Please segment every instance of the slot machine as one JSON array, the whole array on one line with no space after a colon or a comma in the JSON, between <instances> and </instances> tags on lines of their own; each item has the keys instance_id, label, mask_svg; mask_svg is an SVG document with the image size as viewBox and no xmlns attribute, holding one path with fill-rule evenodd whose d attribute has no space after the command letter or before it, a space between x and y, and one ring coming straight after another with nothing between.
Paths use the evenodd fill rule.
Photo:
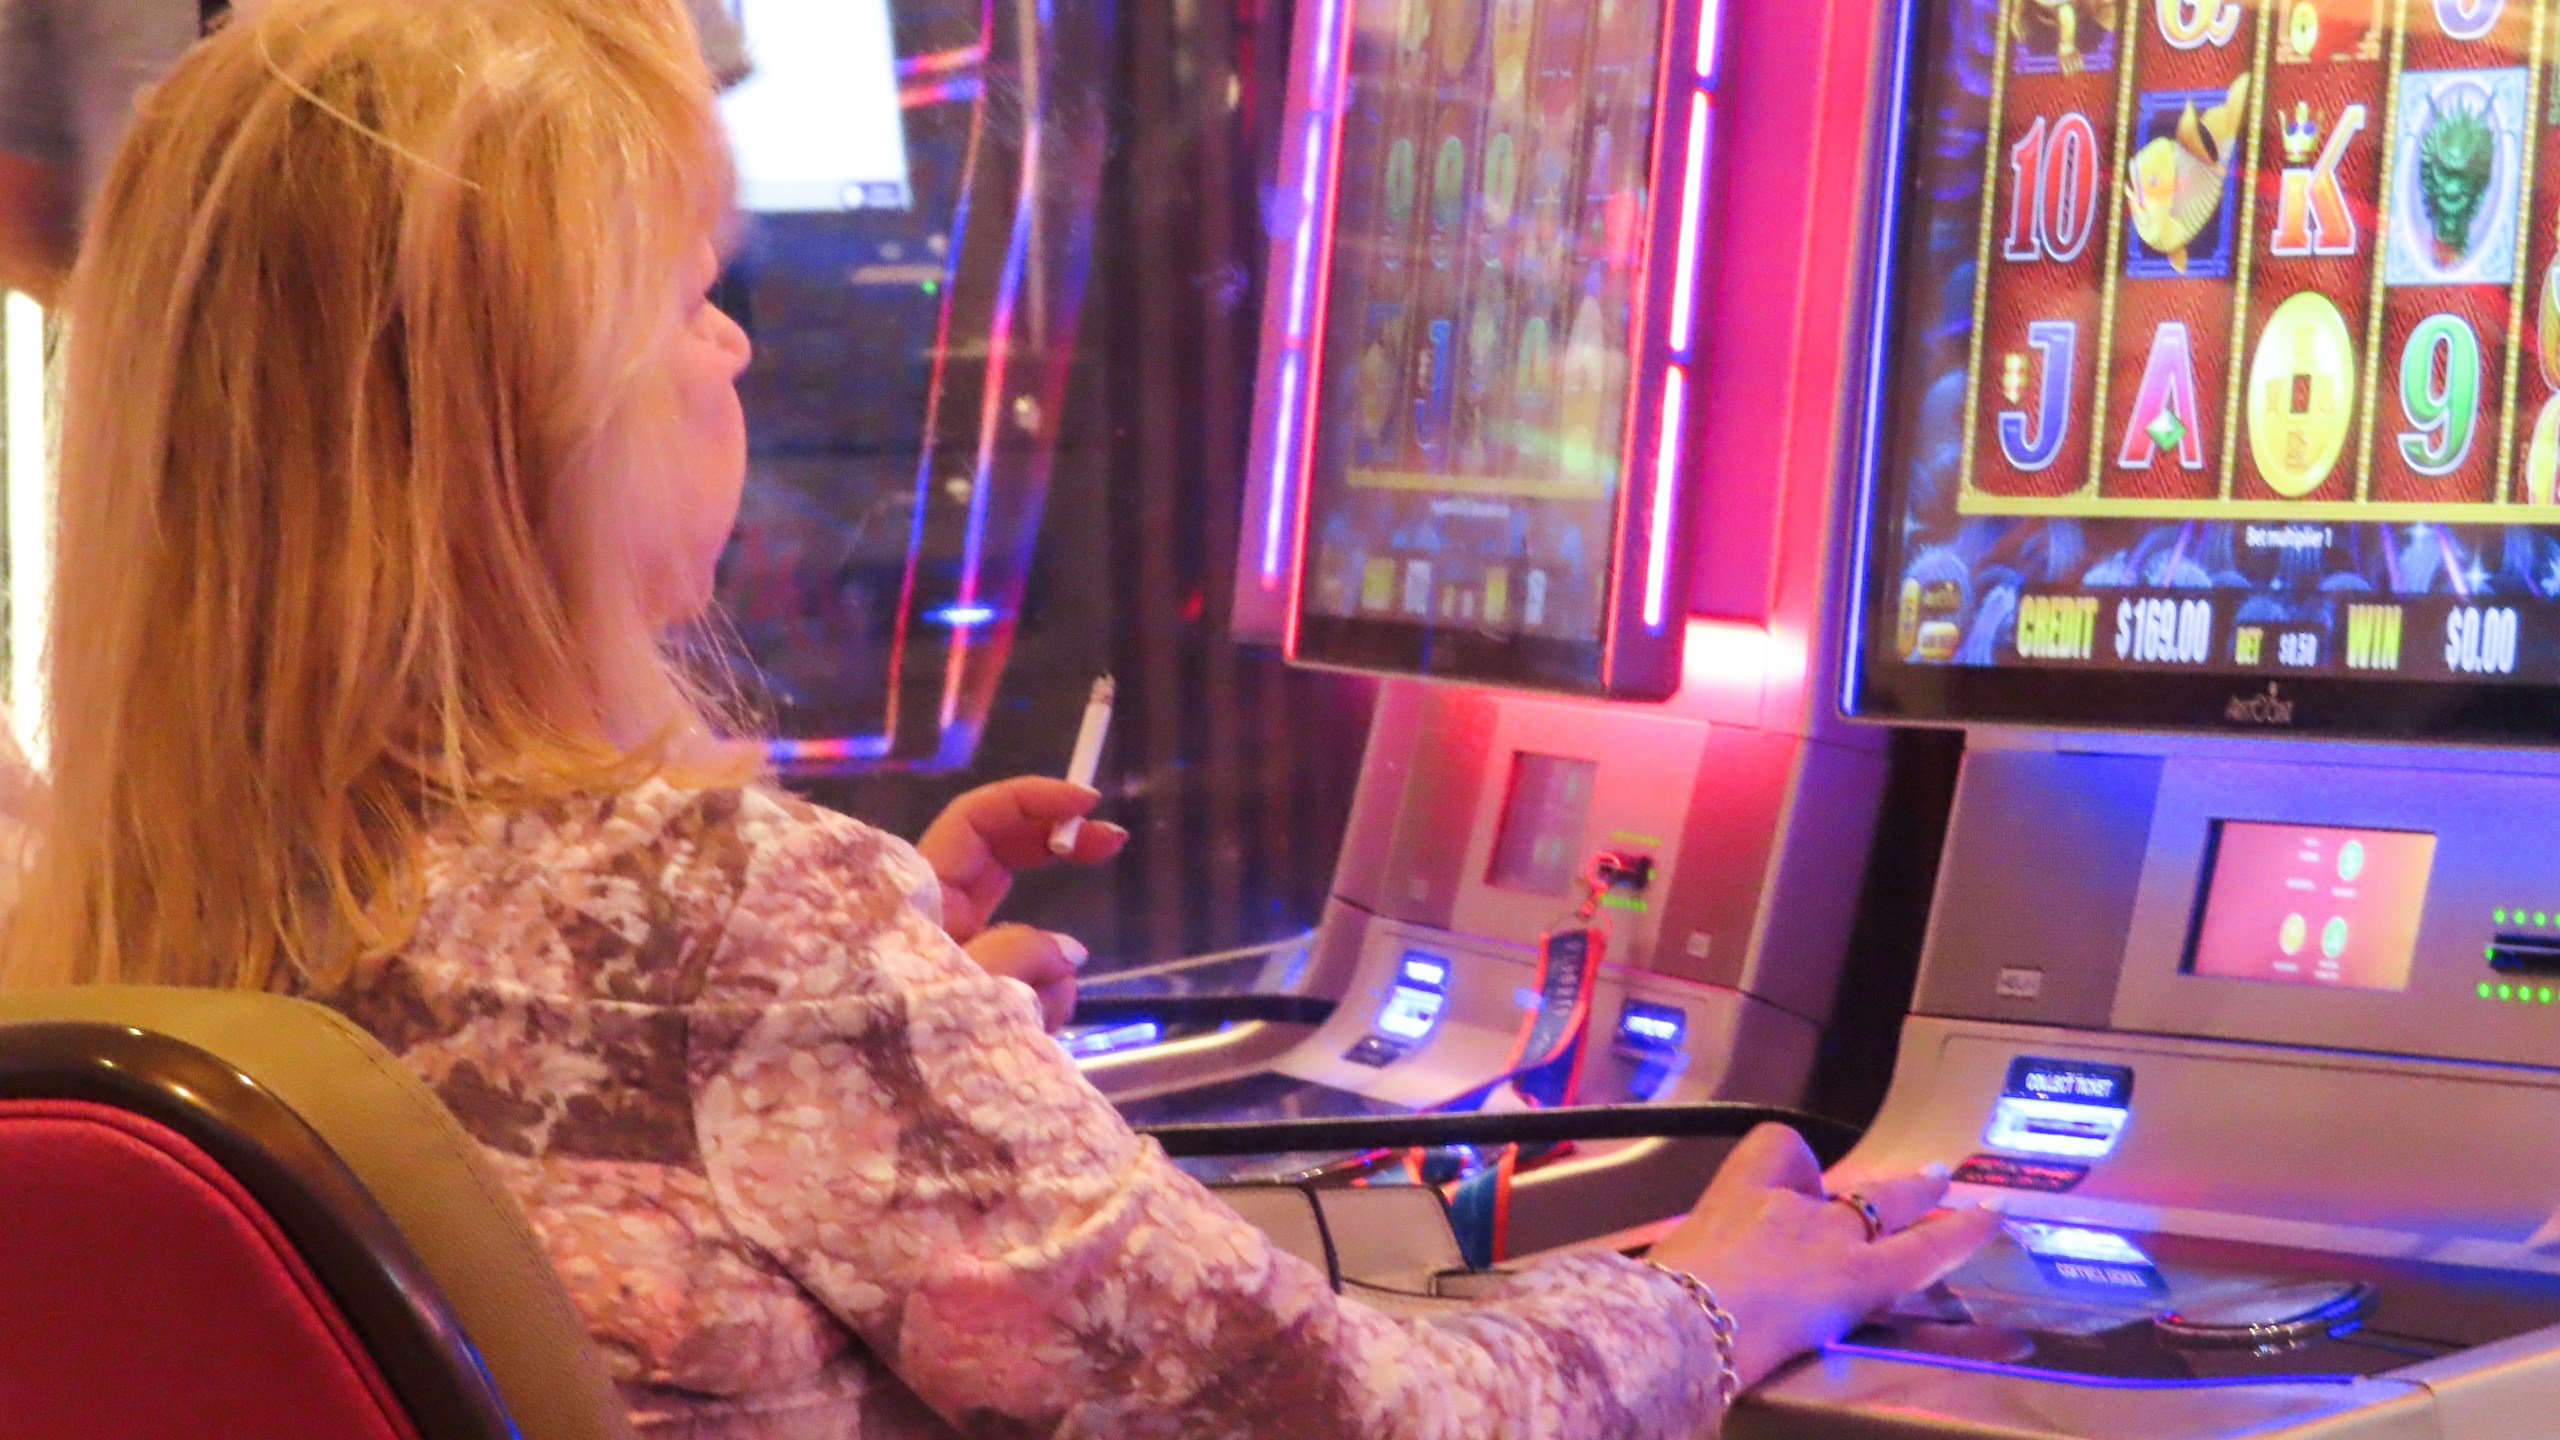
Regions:
<instances>
[{"instance_id":1,"label":"slot machine","mask_svg":"<svg viewBox=\"0 0 2560 1440\"><path fill-rule=\"evenodd\" d=\"M1137 998L1077 1037L1089 1074L1139 1124L1715 1099L1799 1101L1833 997L1884 771L1876 737L1834 723L1824 673L1852 322L1875 7L1854 1L1730 7L1690 0L1307 0L1300 15L1235 607L1242 636L1283 642L1294 662L1387 675L1331 902L1309 947L1264 965L1259 985L1333 1003L1327 1009L1170 1038ZM1508 1177L1498 1255L1646 1221L1666 1189L1693 1195L1722 1149L1655 1140L1584 1148ZM1244 1173L1322 1177L1361 1157L1292 1154Z\"/></svg>"},{"instance_id":2,"label":"slot machine","mask_svg":"<svg viewBox=\"0 0 2560 1440\"><path fill-rule=\"evenodd\" d=\"M1846 706L1869 720L1968 726L1969 742L1919 979L1889 1095L1850 1169L1948 1164L1958 1198L2003 1209L2008 1234L1953 1275L1778 1377L1732 1418L1735 1436L2545 1436L2560 1385L2560 1160L2542 1140L2560 1107L2560 880L2546 838L2560 816L2560 553L2549 478L2560 461L2560 8L2535 0L2057 3L1903 6L1886 106L1877 316Z\"/></svg>"}]
</instances>

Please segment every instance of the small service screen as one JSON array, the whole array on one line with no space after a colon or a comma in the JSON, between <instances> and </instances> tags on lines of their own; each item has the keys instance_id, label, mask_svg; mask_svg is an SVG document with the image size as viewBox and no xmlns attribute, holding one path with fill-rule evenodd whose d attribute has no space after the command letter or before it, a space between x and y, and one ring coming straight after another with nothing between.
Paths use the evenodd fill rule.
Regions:
<instances>
[{"instance_id":1,"label":"small service screen","mask_svg":"<svg viewBox=\"0 0 2560 1440\"><path fill-rule=\"evenodd\" d=\"M2121 1234L2084 1227L2031 1221L2012 1221L2005 1227L2019 1246L2029 1254L2038 1257L2153 1267L2149 1256Z\"/></svg>"},{"instance_id":2,"label":"small service screen","mask_svg":"<svg viewBox=\"0 0 2560 1440\"><path fill-rule=\"evenodd\" d=\"M722 98L722 111L735 148L742 208L762 214L908 208L912 196L888 0L733 0L754 66L751 76Z\"/></svg>"},{"instance_id":3,"label":"small service screen","mask_svg":"<svg viewBox=\"0 0 2560 1440\"><path fill-rule=\"evenodd\" d=\"M1687 1013L1679 1007L1630 999L1624 1003L1616 1035L1618 1047L1649 1056L1677 1054L1685 1042Z\"/></svg>"},{"instance_id":4,"label":"small service screen","mask_svg":"<svg viewBox=\"0 0 2560 1440\"><path fill-rule=\"evenodd\" d=\"M1450 963L1442 957L1415 950L1403 958L1386 1004L1382 1007L1376 1022L1377 1030L1406 1041L1419 1041L1430 1034L1445 1007Z\"/></svg>"},{"instance_id":5,"label":"small service screen","mask_svg":"<svg viewBox=\"0 0 2560 1440\"><path fill-rule=\"evenodd\" d=\"M1604 632L1628 409L1632 323L1647 225L1660 4L1629 0L1357 0L1314 423L1303 606L1306 616L1595 644Z\"/></svg>"},{"instance_id":6,"label":"small service screen","mask_svg":"<svg viewBox=\"0 0 2560 1440\"><path fill-rule=\"evenodd\" d=\"M2011 1221L2006 1228L2014 1243L2031 1258L2046 1281L2069 1289L2164 1294L2168 1287L2152 1258L2123 1234L2086 1227L2030 1221Z\"/></svg>"},{"instance_id":7,"label":"small service screen","mask_svg":"<svg viewBox=\"0 0 2560 1440\"><path fill-rule=\"evenodd\" d=\"M1581 845L1587 828L1597 773L1597 763L1522 751L1515 756L1510 790L1498 827L1487 879L1494 886L1540 894L1567 895L1573 890Z\"/></svg>"},{"instance_id":8,"label":"small service screen","mask_svg":"<svg viewBox=\"0 0 2560 1440\"><path fill-rule=\"evenodd\" d=\"M2433 834L2231 821L2216 822L2201 912L2186 969L2200 976L2396 992L2408 986L2435 847Z\"/></svg>"},{"instance_id":9,"label":"small service screen","mask_svg":"<svg viewBox=\"0 0 2560 1440\"><path fill-rule=\"evenodd\" d=\"M2254 677L2219 720L2289 724L2284 679L2560 684L2560 89L2560 0L1933 0L1919 7L1896 244L1898 297L1879 372L1887 376L1865 649L1877 683L1909 696L1990 693L1964 673L2102 671L2115 676ZM2068 695L2048 684L2000 691L2068 707Z\"/></svg>"}]
</instances>

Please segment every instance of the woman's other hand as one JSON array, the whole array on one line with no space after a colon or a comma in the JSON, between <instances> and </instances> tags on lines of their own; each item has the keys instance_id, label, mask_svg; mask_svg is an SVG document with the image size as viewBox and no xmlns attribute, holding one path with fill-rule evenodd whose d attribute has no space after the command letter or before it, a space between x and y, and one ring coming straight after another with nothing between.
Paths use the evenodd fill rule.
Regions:
<instances>
[{"instance_id":1,"label":"woman's other hand","mask_svg":"<svg viewBox=\"0 0 2560 1440\"><path fill-rule=\"evenodd\" d=\"M1077 992L1076 975L1087 958L1086 946L1070 937L1021 925L1002 925L981 932L964 947L973 960L991 976L1017 979L1030 986L1039 998L1045 1028L1053 1034L1064 1027L1072 1015Z\"/></svg>"},{"instance_id":2,"label":"woman's other hand","mask_svg":"<svg viewBox=\"0 0 2560 1440\"><path fill-rule=\"evenodd\" d=\"M1062 780L1043 777L1020 777L980 787L953 800L916 844L942 885L945 930L966 946L980 935L1009 891L1015 873L1057 861L1049 848L1050 835L1061 821L1087 818L1102 799L1096 791ZM1084 823L1068 862L1097 865L1116 856L1129 840L1127 830L1107 822Z\"/></svg>"},{"instance_id":3,"label":"woman's other hand","mask_svg":"<svg viewBox=\"0 0 2560 1440\"><path fill-rule=\"evenodd\" d=\"M1878 1211L1887 1233L1869 1244L1864 1219L1853 1206L1827 1199L1826 1180L1811 1150L1793 1130L1764 1124L1734 1149L1690 1216L1651 1250L1653 1261L1705 1280L1737 1323L1736 1371L1747 1389L1789 1359L1837 1339L1875 1309L1941 1279L1999 1233L2000 1216L1984 1209L1932 1214L1949 1186L1945 1174L1930 1172L1863 1181L1855 1187Z\"/></svg>"}]
</instances>

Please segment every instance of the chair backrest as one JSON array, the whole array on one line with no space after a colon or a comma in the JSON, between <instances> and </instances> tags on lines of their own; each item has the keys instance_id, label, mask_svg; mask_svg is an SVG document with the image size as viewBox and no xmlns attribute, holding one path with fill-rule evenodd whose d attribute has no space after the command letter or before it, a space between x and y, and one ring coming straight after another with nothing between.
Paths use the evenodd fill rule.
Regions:
<instances>
[{"instance_id":1,"label":"chair backrest","mask_svg":"<svg viewBox=\"0 0 2560 1440\"><path fill-rule=\"evenodd\" d=\"M387 1440L628 1440L627 1415L540 1245L478 1149L425 1085L353 1023L319 1006L271 995L129 987L0 994L0 1431L11 1440L289 1440L298 1436Z\"/></svg>"}]
</instances>

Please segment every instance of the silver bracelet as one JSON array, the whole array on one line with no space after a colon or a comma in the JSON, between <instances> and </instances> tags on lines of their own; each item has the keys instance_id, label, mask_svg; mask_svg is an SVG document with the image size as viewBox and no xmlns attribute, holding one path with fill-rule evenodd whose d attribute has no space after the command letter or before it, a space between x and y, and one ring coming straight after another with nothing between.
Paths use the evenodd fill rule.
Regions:
<instances>
[{"instance_id":1,"label":"silver bracelet","mask_svg":"<svg viewBox=\"0 0 2560 1440\"><path fill-rule=\"evenodd\" d=\"M1641 1263L1674 1281L1695 1301L1710 1325L1716 1347L1718 1368L1716 1391L1719 1406L1730 1409L1741 1388L1737 1365L1737 1324L1731 1314L1724 1309L1709 1286L1692 1274L1642 1258Z\"/></svg>"}]
</instances>

